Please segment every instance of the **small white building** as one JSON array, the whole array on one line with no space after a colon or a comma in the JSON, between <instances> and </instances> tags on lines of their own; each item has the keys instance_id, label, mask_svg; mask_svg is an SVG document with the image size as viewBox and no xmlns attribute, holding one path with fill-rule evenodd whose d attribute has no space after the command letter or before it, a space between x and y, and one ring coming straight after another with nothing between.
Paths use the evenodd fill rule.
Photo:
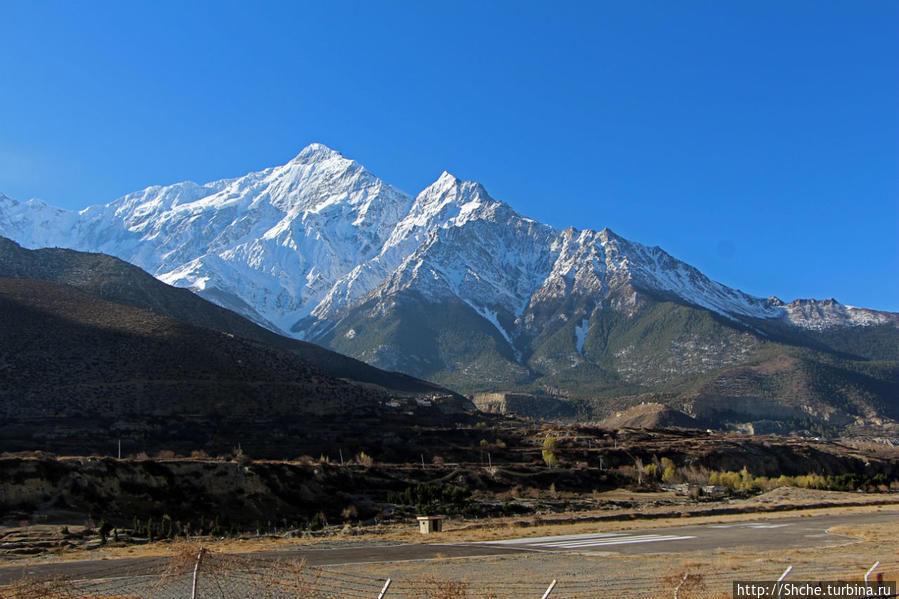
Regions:
<instances>
[{"instance_id":1,"label":"small white building","mask_svg":"<svg viewBox=\"0 0 899 599\"><path fill-rule=\"evenodd\" d=\"M423 534L429 534L442 531L442 524L443 518L439 516L418 516L417 519L419 523L420 533Z\"/></svg>"}]
</instances>

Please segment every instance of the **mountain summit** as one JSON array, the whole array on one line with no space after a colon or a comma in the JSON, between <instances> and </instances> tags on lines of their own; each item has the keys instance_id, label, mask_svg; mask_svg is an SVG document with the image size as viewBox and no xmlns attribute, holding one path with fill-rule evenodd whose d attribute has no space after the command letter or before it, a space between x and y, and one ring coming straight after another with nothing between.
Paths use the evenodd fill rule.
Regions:
<instances>
[{"instance_id":1,"label":"mountain summit","mask_svg":"<svg viewBox=\"0 0 899 599\"><path fill-rule=\"evenodd\" d=\"M460 180L446 172L414 198L383 182L356 162L321 144L311 144L285 165L202 185L190 182L145 189L74 214L39 203L0 198L0 233L30 248L56 246L110 254L140 266L165 282L190 289L271 329L328 346L383 368L398 370L467 391L528 388L576 397L627 394L637 398L648 392L699 393L696 381L740 364L758 363L770 354L798 347L845 359L898 359L890 348L899 326L899 315L845 306L833 301L763 299L728 288L659 249L624 239L609 230L558 230L522 216L474 182ZM880 339L875 350L864 349L859 337Z\"/></svg>"},{"instance_id":2,"label":"mountain summit","mask_svg":"<svg viewBox=\"0 0 899 599\"><path fill-rule=\"evenodd\" d=\"M339 158L343 158L341 154L325 145L320 143L312 143L304 148L291 162L306 164L312 163L329 159Z\"/></svg>"}]
</instances>

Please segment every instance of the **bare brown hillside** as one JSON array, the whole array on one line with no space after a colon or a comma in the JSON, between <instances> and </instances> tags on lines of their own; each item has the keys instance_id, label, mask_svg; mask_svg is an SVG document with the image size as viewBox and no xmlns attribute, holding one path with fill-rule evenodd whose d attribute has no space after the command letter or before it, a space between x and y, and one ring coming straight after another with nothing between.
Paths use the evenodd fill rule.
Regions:
<instances>
[{"instance_id":1,"label":"bare brown hillside","mask_svg":"<svg viewBox=\"0 0 899 599\"><path fill-rule=\"evenodd\" d=\"M3 417L0 444L4 449L39 449L85 453L107 451L121 439L128 450L187 449L226 451L240 444L260 455L292 455L313 451L332 438L350 434L363 435L373 424L384 422L446 422L445 412L458 413L467 407L467 401L449 393L412 396L392 394L381 388L334 378L292 352L226 333L189 325L153 312L111 302L59 283L17 279L0 279L0 413Z\"/></svg>"},{"instance_id":2,"label":"bare brown hillside","mask_svg":"<svg viewBox=\"0 0 899 599\"><path fill-rule=\"evenodd\" d=\"M66 284L109 301L150 311L193 325L229 333L294 353L331 376L350 379L369 385L376 385L394 393L447 393L445 389L431 383L396 372L388 372L314 344L281 336L227 309L218 306L187 290L167 285L135 266L108 255L55 248L28 250L5 238L0 237L0 277L41 280Z\"/></svg>"}]
</instances>

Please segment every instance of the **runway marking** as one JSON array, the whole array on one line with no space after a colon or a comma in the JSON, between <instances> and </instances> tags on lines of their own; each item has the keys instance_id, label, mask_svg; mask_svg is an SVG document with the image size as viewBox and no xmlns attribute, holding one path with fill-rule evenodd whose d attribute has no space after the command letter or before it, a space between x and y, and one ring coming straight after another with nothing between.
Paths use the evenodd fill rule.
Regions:
<instances>
[{"instance_id":1,"label":"runway marking","mask_svg":"<svg viewBox=\"0 0 899 599\"><path fill-rule=\"evenodd\" d=\"M499 541L484 541L480 544L503 545L511 545L547 549L582 549L594 547L602 547L618 545L683 540L687 540L697 538L693 536L667 535L655 534L645 534L641 535L620 533L588 533L584 534L552 537L545 537L510 539Z\"/></svg>"},{"instance_id":2,"label":"runway marking","mask_svg":"<svg viewBox=\"0 0 899 599\"><path fill-rule=\"evenodd\" d=\"M791 526L791 524L772 524L760 523L745 523L722 525L709 525L709 528L719 529L742 528L765 529L771 529Z\"/></svg>"},{"instance_id":3,"label":"runway marking","mask_svg":"<svg viewBox=\"0 0 899 599\"><path fill-rule=\"evenodd\" d=\"M692 536L660 535L637 535L635 536L623 536L607 539L587 540L571 542L547 543L541 544L542 547L572 549L629 544L681 540L686 540L696 538Z\"/></svg>"},{"instance_id":4,"label":"runway marking","mask_svg":"<svg viewBox=\"0 0 899 599\"><path fill-rule=\"evenodd\" d=\"M544 542L567 541L601 538L627 536L623 533L585 533L581 534L565 535L539 537L530 537L492 541L484 541L476 542L476 544L505 545L521 545L540 544Z\"/></svg>"}]
</instances>

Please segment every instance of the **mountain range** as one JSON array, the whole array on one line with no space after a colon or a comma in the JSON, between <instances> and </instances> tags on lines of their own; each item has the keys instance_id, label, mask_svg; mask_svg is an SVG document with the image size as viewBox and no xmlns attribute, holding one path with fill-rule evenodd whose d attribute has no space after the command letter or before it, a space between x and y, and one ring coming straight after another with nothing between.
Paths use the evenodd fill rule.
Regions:
<instances>
[{"instance_id":1,"label":"mountain range","mask_svg":"<svg viewBox=\"0 0 899 599\"><path fill-rule=\"evenodd\" d=\"M718 283L660 249L627 240L608 230L555 229L518 214L509 205L493 199L479 183L459 180L446 172L414 197L378 179L358 163L321 144L311 144L289 163L233 179L152 187L79 212L64 211L35 200L18 202L0 194L0 233L29 248L58 247L110 254L140 267L166 283L185 288L272 331L328 347L380 368L402 372L465 392L514 390L546 393L580 401L590 416L603 416L652 399L680 409L702 422L802 427L884 424L899 419L899 314L845 306L831 299L786 301L751 296Z\"/></svg>"}]
</instances>

